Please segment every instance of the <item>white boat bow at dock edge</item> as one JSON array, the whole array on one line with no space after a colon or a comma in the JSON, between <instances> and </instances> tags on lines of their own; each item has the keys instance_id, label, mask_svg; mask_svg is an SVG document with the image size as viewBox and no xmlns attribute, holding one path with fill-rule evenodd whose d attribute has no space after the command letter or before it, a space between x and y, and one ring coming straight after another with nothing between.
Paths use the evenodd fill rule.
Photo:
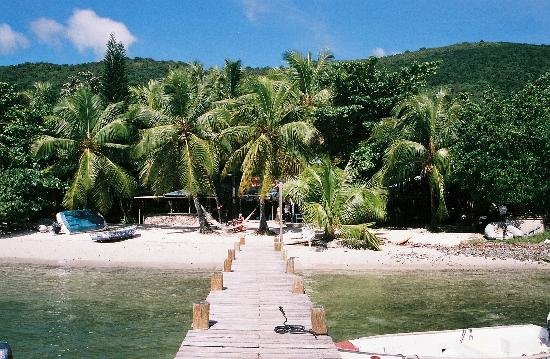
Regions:
<instances>
[{"instance_id":1,"label":"white boat bow at dock edge","mask_svg":"<svg viewBox=\"0 0 550 359\"><path fill-rule=\"evenodd\" d=\"M478 359L495 358L550 359L550 313L547 319L547 328L531 324L461 329L451 330L380 335L371 336L342 342L336 344L339 349L343 359L358 359L362 358L379 359L412 358L425 359L447 358Z\"/></svg>"}]
</instances>

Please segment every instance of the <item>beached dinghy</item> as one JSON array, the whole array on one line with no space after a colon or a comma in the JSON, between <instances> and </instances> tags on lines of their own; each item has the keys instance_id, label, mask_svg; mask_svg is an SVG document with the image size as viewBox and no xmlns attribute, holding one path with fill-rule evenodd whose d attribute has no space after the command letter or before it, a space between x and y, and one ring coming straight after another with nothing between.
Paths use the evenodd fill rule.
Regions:
<instances>
[{"instance_id":1,"label":"beached dinghy","mask_svg":"<svg viewBox=\"0 0 550 359\"><path fill-rule=\"evenodd\" d=\"M550 347L549 328L533 325L514 325L510 326L489 327L414 333L405 333L373 336L337 343L343 359L360 359L371 358L375 359L416 358L420 359L451 358L468 358L472 359L491 358L502 358L535 359L550 358Z\"/></svg>"},{"instance_id":2,"label":"beached dinghy","mask_svg":"<svg viewBox=\"0 0 550 359\"><path fill-rule=\"evenodd\" d=\"M120 229L107 230L99 232L90 233L90 236L93 241L100 242L116 241L134 237L136 230L136 226L130 226L132 227L118 228Z\"/></svg>"}]
</instances>

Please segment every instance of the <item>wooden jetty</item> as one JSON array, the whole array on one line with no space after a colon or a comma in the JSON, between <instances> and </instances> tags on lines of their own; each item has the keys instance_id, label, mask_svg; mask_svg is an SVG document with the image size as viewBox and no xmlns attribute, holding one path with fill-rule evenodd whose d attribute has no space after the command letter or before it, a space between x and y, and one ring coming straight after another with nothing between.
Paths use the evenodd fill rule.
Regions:
<instances>
[{"instance_id":1,"label":"wooden jetty","mask_svg":"<svg viewBox=\"0 0 550 359\"><path fill-rule=\"evenodd\" d=\"M228 257L224 263L224 272L212 274L212 289L205 302L195 303L193 307L193 329L188 331L175 358L257 358L300 359L341 358L331 338L327 333L323 307L313 306L303 289L303 280L294 274L293 258L287 259L280 242L273 243L272 239L255 237L235 243L235 248L228 251ZM279 334L274 331L275 326L283 325L284 318L278 307L282 307L288 319L288 324L301 325L319 334L315 337L312 333L293 334L287 333Z\"/></svg>"}]
</instances>

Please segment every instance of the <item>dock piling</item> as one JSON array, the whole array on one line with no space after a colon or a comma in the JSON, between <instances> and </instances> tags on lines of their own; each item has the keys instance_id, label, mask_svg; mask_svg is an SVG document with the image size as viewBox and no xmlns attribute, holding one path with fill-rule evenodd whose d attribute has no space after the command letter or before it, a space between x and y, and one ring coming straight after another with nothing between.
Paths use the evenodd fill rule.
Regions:
<instances>
[{"instance_id":1,"label":"dock piling","mask_svg":"<svg viewBox=\"0 0 550 359\"><path fill-rule=\"evenodd\" d=\"M294 279L292 291L292 293L297 294L304 294L305 290L304 289L304 282L302 278L298 276L297 275Z\"/></svg>"},{"instance_id":2,"label":"dock piling","mask_svg":"<svg viewBox=\"0 0 550 359\"><path fill-rule=\"evenodd\" d=\"M212 274L211 281L211 291L219 291L223 290L223 273L221 272L216 272Z\"/></svg>"},{"instance_id":3,"label":"dock piling","mask_svg":"<svg viewBox=\"0 0 550 359\"><path fill-rule=\"evenodd\" d=\"M294 272L294 257L291 257L287 259L286 268L286 273L289 274L293 274Z\"/></svg>"},{"instance_id":4,"label":"dock piling","mask_svg":"<svg viewBox=\"0 0 550 359\"><path fill-rule=\"evenodd\" d=\"M320 305L314 305L311 310L311 317L312 331L318 335L325 335L328 333L325 315L324 307Z\"/></svg>"},{"instance_id":5,"label":"dock piling","mask_svg":"<svg viewBox=\"0 0 550 359\"><path fill-rule=\"evenodd\" d=\"M209 318L210 304L206 301L202 301L193 304L193 321L192 328L196 330L207 330L209 327Z\"/></svg>"},{"instance_id":6,"label":"dock piling","mask_svg":"<svg viewBox=\"0 0 550 359\"><path fill-rule=\"evenodd\" d=\"M228 258L226 258L224 262L223 269L224 272L231 272L232 268L232 259Z\"/></svg>"}]
</instances>

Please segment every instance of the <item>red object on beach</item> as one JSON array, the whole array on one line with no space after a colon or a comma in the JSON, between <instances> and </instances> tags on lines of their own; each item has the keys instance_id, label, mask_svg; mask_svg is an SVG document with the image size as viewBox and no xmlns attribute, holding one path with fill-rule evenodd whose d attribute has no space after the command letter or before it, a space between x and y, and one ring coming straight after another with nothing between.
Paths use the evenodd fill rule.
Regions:
<instances>
[{"instance_id":1,"label":"red object on beach","mask_svg":"<svg viewBox=\"0 0 550 359\"><path fill-rule=\"evenodd\" d=\"M348 351L353 352L358 352L359 350L356 346L349 341L344 341L336 343L335 342L336 347L340 350Z\"/></svg>"}]
</instances>

